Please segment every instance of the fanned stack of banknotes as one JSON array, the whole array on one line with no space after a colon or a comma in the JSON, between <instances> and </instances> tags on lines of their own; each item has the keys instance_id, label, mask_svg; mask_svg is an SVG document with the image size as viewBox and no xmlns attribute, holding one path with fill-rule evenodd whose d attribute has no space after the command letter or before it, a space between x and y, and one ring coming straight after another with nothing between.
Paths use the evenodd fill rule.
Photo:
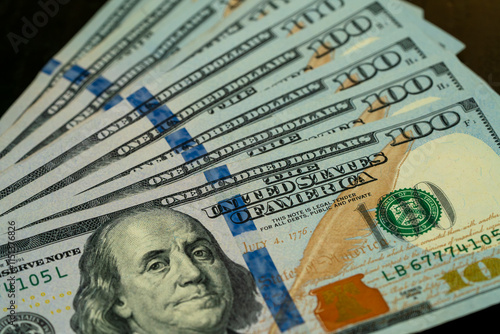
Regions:
<instances>
[{"instance_id":1,"label":"fanned stack of banknotes","mask_svg":"<svg viewBox=\"0 0 500 334\"><path fill-rule=\"evenodd\" d=\"M500 98L488 85L455 58L465 45L423 19L422 9L400 0L110 0L46 66L0 121L0 267L1 333L369 333L416 333L500 302Z\"/></svg>"}]
</instances>

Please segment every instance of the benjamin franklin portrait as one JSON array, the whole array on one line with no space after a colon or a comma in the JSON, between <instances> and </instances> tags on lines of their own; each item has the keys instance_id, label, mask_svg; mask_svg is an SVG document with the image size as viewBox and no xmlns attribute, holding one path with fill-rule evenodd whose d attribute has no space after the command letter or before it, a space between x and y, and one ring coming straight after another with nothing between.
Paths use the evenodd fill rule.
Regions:
<instances>
[{"instance_id":1,"label":"benjamin franklin portrait","mask_svg":"<svg viewBox=\"0 0 500 334\"><path fill-rule=\"evenodd\" d=\"M121 213L99 227L87 240L79 265L81 276L79 288L74 300L75 313L71 320L71 326L76 333L82 334L97 333L115 334L134 333L234 333L256 322L262 306L256 299L257 293L254 279L247 269L229 259L210 232L197 220L185 214L169 209L141 209Z\"/></svg>"}]
</instances>

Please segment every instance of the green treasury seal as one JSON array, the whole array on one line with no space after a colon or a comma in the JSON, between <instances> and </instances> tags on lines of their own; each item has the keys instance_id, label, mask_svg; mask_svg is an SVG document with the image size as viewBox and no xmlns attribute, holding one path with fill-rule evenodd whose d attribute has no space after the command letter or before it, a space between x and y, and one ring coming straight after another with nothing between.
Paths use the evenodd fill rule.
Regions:
<instances>
[{"instance_id":1,"label":"green treasury seal","mask_svg":"<svg viewBox=\"0 0 500 334\"><path fill-rule=\"evenodd\" d=\"M392 192L384 196L378 204L376 213L379 224L386 230L394 235L403 237L418 236L432 229L439 222L441 215L441 206L438 200L431 194L425 191L417 189L401 189Z\"/></svg>"}]
</instances>

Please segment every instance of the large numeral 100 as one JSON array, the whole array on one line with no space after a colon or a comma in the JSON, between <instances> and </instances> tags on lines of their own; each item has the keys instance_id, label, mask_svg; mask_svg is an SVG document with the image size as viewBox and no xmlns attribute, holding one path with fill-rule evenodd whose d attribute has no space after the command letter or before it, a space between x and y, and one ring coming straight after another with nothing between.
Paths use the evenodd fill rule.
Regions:
<instances>
[{"instance_id":1,"label":"large numeral 100","mask_svg":"<svg viewBox=\"0 0 500 334\"><path fill-rule=\"evenodd\" d=\"M318 39L314 41L306 48L316 53L316 58L320 58L328 54L334 50L346 44L350 39L352 37L358 36L363 34L370 30L372 26L371 20L365 16L359 16L346 23L343 28L334 29ZM327 50L320 53L319 50Z\"/></svg>"},{"instance_id":2,"label":"large numeral 100","mask_svg":"<svg viewBox=\"0 0 500 334\"><path fill-rule=\"evenodd\" d=\"M458 113L451 111L445 112L435 116L429 121L420 121L409 125L403 128L397 128L384 135L393 139L391 146L397 146L411 141L429 136L435 131L443 131L452 128L460 122L460 117Z\"/></svg>"},{"instance_id":3,"label":"large numeral 100","mask_svg":"<svg viewBox=\"0 0 500 334\"><path fill-rule=\"evenodd\" d=\"M361 83L371 79L376 76L380 72L387 71L396 67L401 63L401 56L397 52L391 51L382 54L373 59L371 63L366 62L356 66L348 71L344 72L340 74L332 80L340 85L342 89L346 89L346 83L350 82L352 85ZM347 85L349 87L351 86Z\"/></svg>"},{"instance_id":4,"label":"large numeral 100","mask_svg":"<svg viewBox=\"0 0 500 334\"><path fill-rule=\"evenodd\" d=\"M436 228L443 230L447 230L453 227L456 222L456 213L451 203L443 190L436 185L430 182L421 182L412 187L419 190L421 186L426 186L427 190L431 192L437 198L441 205L443 211L441 220L437 224ZM387 250L391 248L391 246L378 226L367 210L365 203L362 203L357 206L356 210L370 229L380 246L381 251ZM403 241L410 242L418 239L418 235L412 239L405 237L394 235L399 239ZM448 224L442 224L446 219Z\"/></svg>"},{"instance_id":5,"label":"large numeral 100","mask_svg":"<svg viewBox=\"0 0 500 334\"><path fill-rule=\"evenodd\" d=\"M369 112L375 112L386 107L400 102L406 99L410 95L418 95L427 91L433 87L433 81L428 75L418 75L420 76L413 77L401 85L396 85L386 88L378 93L373 93L360 101L366 104ZM381 105L375 109L374 105Z\"/></svg>"}]
</instances>

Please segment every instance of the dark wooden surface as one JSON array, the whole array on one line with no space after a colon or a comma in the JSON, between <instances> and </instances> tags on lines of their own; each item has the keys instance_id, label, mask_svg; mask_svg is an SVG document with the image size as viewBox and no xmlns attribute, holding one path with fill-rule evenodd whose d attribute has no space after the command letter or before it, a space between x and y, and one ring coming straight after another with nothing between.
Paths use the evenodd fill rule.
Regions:
<instances>
[{"instance_id":1,"label":"dark wooden surface","mask_svg":"<svg viewBox=\"0 0 500 334\"><path fill-rule=\"evenodd\" d=\"M51 18L27 44L19 46L19 52L15 53L6 36L10 31L19 34L23 25L22 17L31 18L40 8L35 0L1 0L0 5L0 26L2 30L2 41L0 45L0 63L2 75L0 81L0 116L29 84L44 64L60 49L64 46L105 1L101 0L73 0L65 5L61 5L58 14ZM500 0L410 0L425 9L427 19L458 38L467 45L467 49L460 54L459 58L479 75L500 94ZM494 328L500 309L499 305L424 332L428 334L461 333L468 328L486 329L490 327Z\"/></svg>"},{"instance_id":2,"label":"dark wooden surface","mask_svg":"<svg viewBox=\"0 0 500 334\"><path fill-rule=\"evenodd\" d=\"M500 94L500 0L410 0L408 1L425 9L425 15L426 19L443 29L466 44L466 49L459 55L459 59L485 80L493 88Z\"/></svg>"}]
</instances>

